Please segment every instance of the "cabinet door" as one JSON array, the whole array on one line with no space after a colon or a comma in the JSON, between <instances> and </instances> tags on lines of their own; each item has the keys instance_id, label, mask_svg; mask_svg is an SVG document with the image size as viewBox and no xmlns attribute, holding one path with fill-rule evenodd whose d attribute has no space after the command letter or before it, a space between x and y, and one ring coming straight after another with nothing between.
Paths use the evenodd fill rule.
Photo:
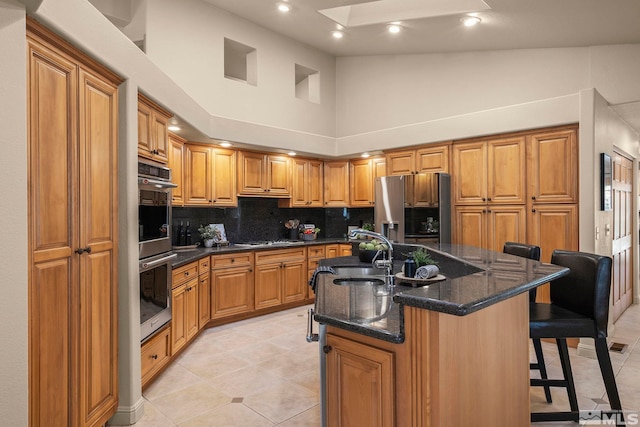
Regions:
<instances>
[{"instance_id":1,"label":"cabinet door","mask_svg":"<svg viewBox=\"0 0 640 427\"><path fill-rule=\"evenodd\" d=\"M352 245L350 244L339 244L339 248L340 256L351 256L352 254Z\"/></svg>"},{"instance_id":2,"label":"cabinet door","mask_svg":"<svg viewBox=\"0 0 640 427\"><path fill-rule=\"evenodd\" d=\"M327 339L328 350L326 364L327 390L327 409L328 425L338 427L354 427L359 426L382 427L395 426L395 387L394 356L391 352L328 334Z\"/></svg>"},{"instance_id":3,"label":"cabinet door","mask_svg":"<svg viewBox=\"0 0 640 427\"><path fill-rule=\"evenodd\" d=\"M210 310L210 304L211 282L209 273L199 275L198 294L198 328L201 329L207 324L211 317Z\"/></svg>"},{"instance_id":4,"label":"cabinet door","mask_svg":"<svg viewBox=\"0 0 640 427\"><path fill-rule=\"evenodd\" d=\"M578 199L578 159L577 132L575 128L531 135L528 140L527 153L528 162L527 167L528 171L529 197L536 203L576 203Z\"/></svg>"},{"instance_id":5,"label":"cabinet door","mask_svg":"<svg viewBox=\"0 0 640 427\"><path fill-rule=\"evenodd\" d=\"M186 290L187 284L185 283L177 287L172 290L172 325L171 329L172 343L172 355L175 355L187 342L187 301Z\"/></svg>"},{"instance_id":6,"label":"cabinet door","mask_svg":"<svg viewBox=\"0 0 640 427\"><path fill-rule=\"evenodd\" d=\"M487 151L485 142L453 144L453 162L452 189L454 189L454 204L474 205L486 204L487 160Z\"/></svg>"},{"instance_id":7,"label":"cabinet door","mask_svg":"<svg viewBox=\"0 0 640 427\"><path fill-rule=\"evenodd\" d=\"M488 213L487 218L488 224L487 228L488 232L486 248L498 252L502 252L504 245L507 241L524 243L526 240L526 207L523 205L515 206L489 206L487 209Z\"/></svg>"},{"instance_id":8,"label":"cabinet door","mask_svg":"<svg viewBox=\"0 0 640 427\"><path fill-rule=\"evenodd\" d=\"M506 204L526 203L525 186L525 164L526 154L524 137L509 138L489 141L487 146L488 150L487 185L487 201L493 204L497 203Z\"/></svg>"},{"instance_id":9,"label":"cabinet door","mask_svg":"<svg viewBox=\"0 0 640 427\"><path fill-rule=\"evenodd\" d=\"M172 181L178 186L172 190L172 206L184 206L184 171L183 167L184 159L184 144L185 140L174 134L169 134L170 145L168 155L168 167L171 169Z\"/></svg>"},{"instance_id":10,"label":"cabinet door","mask_svg":"<svg viewBox=\"0 0 640 427\"><path fill-rule=\"evenodd\" d=\"M340 256L340 248L339 244L329 244L331 245L326 245L325 251L326 255L326 258L334 258Z\"/></svg>"},{"instance_id":11,"label":"cabinet door","mask_svg":"<svg viewBox=\"0 0 640 427\"><path fill-rule=\"evenodd\" d=\"M290 167L289 158L285 156L268 155L266 158L267 175L266 180L266 189L269 196L289 196L291 191L290 174Z\"/></svg>"},{"instance_id":12,"label":"cabinet door","mask_svg":"<svg viewBox=\"0 0 640 427\"><path fill-rule=\"evenodd\" d=\"M212 166L213 170L209 172L212 177L212 189L213 205L221 207L236 207L238 203L237 200L237 191L236 152L233 150L217 149L213 149L213 159Z\"/></svg>"},{"instance_id":13,"label":"cabinet door","mask_svg":"<svg viewBox=\"0 0 640 427\"><path fill-rule=\"evenodd\" d=\"M454 209L453 235L452 236L453 243L478 247L486 247L487 226L486 223L486 206L459 206Z\"/></svg>"},{"instance_id":14,"label":"cabinet door","mask_svg":"<svg viewBox=\"0 0 640 427\"><path fill-rule=\"evenodd\" d=\"M153 141L155 149L153 160L163 163L167 163L168 159L168 122L169 118L156 111L153 116Z\"/></svg>"},{"instance_id":15,"label":"cabinet door","mask_svg":"<svg viewBox=\"0 0 640 427\"><path fill-rule=\"evenodd\" d=\"M149 159L153 158L152 150L154 149L153 144L153 116L152 109L144 103L138 102L138 155Z\"/></svg>"},{"instance_id":16,"label":"cabinet door","mask_svg":"<svg viewBox=\"0 0 640 427\"><path fill-rule=\"evenodd\" d=\"M185 205L190 206L210 206L212 203L212 198L211 159L212 155L211 148L198 145L185 144L186 163L185 168Z\"/></svg>"},{"instance_id":17,"label":"cabinet door","mask_svg":"<svg viewBox=\"0 0 640 427\"><path fill-rule=\"evenodd\" d=\"M283 272L282 273L283 303L298 301L306 299L308 285L306 275L307 270L305 260L302 260L294 262L285 262L282 268Z\"/></svg>"},{"instance_id":18,"label":"cabinet door","mask_svg":"<svg viewBox=\"0 0 640 427\"><path fill-rule=\"evenodd\" d=\"M335 162L324 162L324 199L325 207L347 207L349 200L349 161L337 161Z\"/></svg>"},{"instance_id":19,"label":"cabinet door","mask_svg":"<svg viewBox=\"0 0 640 427\"><path fill-rule=\"evenodd\" d=\"M307 161L302 159L294 159L292 163L292 186L290 203L291 207L306 207L309 203L309 197L308 193L309 189L308 182L309 170Z\"/></svg>"},{"instance_id":20,"label":"cabinet door","mask_svg":"<svg viewBox=\"0 0 640 427\"><path fill-rule=\"evenodd\" d=\"M74 180L77 173L76 157L73 153L77 150L77 133L71 126L77 122L78 107L76 94L77 88L77 68L71 61L29 40L28 84L29 108L29 200L30 204L29 229L29 248L33 263L29 276L29 393L31 426L72 425L70 409L73 398L71 368L77 360L69 350L74 337L70 332L78 327L74 317L78 309L77 303L73 303L73 290L77 288L77 277L72 273L77 270L78 256L72 252L78 247L74 237ZM48 209L36 209L44 205Z\"/></svg>"},{"instance_id":21,"label":"cabinet door","mask_svg":"<svg viewBox=\"0 0 640 427\"><path fill-rule=\"evenodd\" d=\"M415 173L415 150L406 150L402 151L392 152L386 154L386 170L388 175L410 175Z\"/></svg>"},{"instance_id":22,"label":"cabinet door","mask_svg":"<svg viewBox=\"0 0 640 427\"><path fill-rule=\"evenodd\" d=\"M255 271L255 309L259 309L269 307L280 305L282 302L282 288L281 284L282 280L282 265L279 261L278 263L267 264L256 266Z\"/></svg>"},{"instance_id":23,"label":"cabinet door","mask_svg":"<svg viewBox=\"0 0 640 427\"><path fill-rule=\"evenodd\" d=\"M324 200L323 191L323 161L315 161L313 160L308 162L308 199L307 197L309 207L323 207Z\"/></svg>"},{"instance_id":24,"label":"cabinet door","mask_svg":"<svg viewBox=\"0 0 640 427\"><path fill-rule=\"evenodd\" d=\"M438 207L438 180L437 175L430 173L421 173L412 176L413 184L413 191L410 191L405 187L405 196L411 193L412 201L412 206L417 207Z\"/></svg>"},{"instance_id":25,"label":"cabinet door","mask_svg":"<svg viewBox=\"0 0 640 427\"><path fill-rule=\"evenodd\" d=\"M267 174L264 155L260 153L246 152L238 152L238 191L240 194L257 195L262 195L265 193L266 185L264 181Z\"/></svg>"},{"instance_id":26,"label":"cabinet door","mask_svg":"<svg viewBox=\"0 0 640 427\"><path fill-rule=\"evenodd\" d=\"M578 250L578 209L577 205L571 204L558 204L554 205L534 205L532 209L528 214L529 218L528 243L541 247L541 257L540 261L546 263L550 262L552 253L555 249ZM549 285L544 285L538 288L537 297L537 301L546 302L550 302Z\"/></svg>"},{"instance_id":27,"label":"cabinet door","mask_svg":"<svg viewBox=\"0 0 640 427\"><path fill-rule=\"evenodd\" d=\"M423 148L416 150L416 173L430 173L443 172L448 173L449 169L449 156L450 144L445 145L441 145Z\"/></svg>"},{"instance_id":28,"label":"cabinet door","mask_svg":"<svg viewBox=\"0 0 640 427\"><path fill-rule=\"evenodd\" d=\"M211 313L211 318L216 319L242 313L252 312L254 308L254 276L251 268L243 267L241 268L231 268L212 271Z\"/></svg>"},{"instance_id":29,"label":"cabinet door","mask_svg":"<svg viewBox=\"0 0 640 427\"><path fill-rule=\"evenodd\" d=\"M355 207L371 207L374 203L374 181L372 167L372 161L368 159L359 159L350 161L350 170L349 174L350 182L350 189L349 193L350 197L350 206Z\"/></svg>"},{"instance_id":30,"label":"cabinet door","mask_svg":"<svg viewBox=\"0 0 640 427\"><path fill-rule=\"evenodd\" d=\"M198 312L199 304L199 282L198 278L194 278L186 284L185 294L186 292L186 327L187 341L189 341L196 335L199 330L199 316Z\"/></svg>"},{"instance_id":31,"label":"cabinet door","mask_svg":"<svg viewBox=\"0 0 640 427\"><path fill-rule=\"evenodd\" d=\"M171 327L165 327L149 340L144 343L141 348L141 379L143 388L148 381L168 363L170 362L171 352Z\"/></svg>"},{"instance_id":32,"label":"cabinet door","mask_svg":"<svg viewBox=\"0 0 640 427\"><path fill-rule=\"evenodd\" d=\"M118 312L117 289L117 244L118 226L117 205L118 201L117 184L117 88L80 69L79 112L79 167L83 177L79 181L79 240L81 247L89 247L91 252L80 255L80 279L79 286L80 308L79 341L80 359L79 364L80 380L78 390L80 398L80 414L82 422L88 425L98 422L102 409L117 405L117 322Z\"/></svg>"}]
</instances>

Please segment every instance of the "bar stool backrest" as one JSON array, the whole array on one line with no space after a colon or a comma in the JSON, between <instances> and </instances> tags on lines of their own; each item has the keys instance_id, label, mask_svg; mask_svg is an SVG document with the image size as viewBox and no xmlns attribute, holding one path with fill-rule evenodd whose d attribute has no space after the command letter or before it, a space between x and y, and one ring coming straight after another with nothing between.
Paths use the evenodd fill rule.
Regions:
<instances>
[{"instance_id":1,"label":"bar stool backrest","mask_svg":"<svg viewBox=\"0 0 640 427\"><path fill-rule=\"evenodd\" d=\"M505 242L503 249L503 253L509 254L538 261L540 260L541 251L539 246L525 244L521 243L513 242ZM536 287L529 292L529 298L530 302L535 302L536 296Z\"/></svg>"}]
</instances>

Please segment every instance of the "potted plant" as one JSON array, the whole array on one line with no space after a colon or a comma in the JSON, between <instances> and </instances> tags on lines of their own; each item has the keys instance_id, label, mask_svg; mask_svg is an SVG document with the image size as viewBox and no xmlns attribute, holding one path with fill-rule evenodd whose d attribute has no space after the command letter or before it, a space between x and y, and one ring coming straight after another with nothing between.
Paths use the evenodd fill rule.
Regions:
<instances>
[{"instance_id":1,"label":"potted plant","mask_svg":"<svg viewBox=\"0 0 640 427\"><path fill-rule=\"evenodd\" d=\"M220 236L220 232L217 228L210 225L205 225L207 226L200 225L197 231L201 234L200 235L204 242L204 247L211 248L216 240L219 240Z\"/></svg>"}]
</instances>

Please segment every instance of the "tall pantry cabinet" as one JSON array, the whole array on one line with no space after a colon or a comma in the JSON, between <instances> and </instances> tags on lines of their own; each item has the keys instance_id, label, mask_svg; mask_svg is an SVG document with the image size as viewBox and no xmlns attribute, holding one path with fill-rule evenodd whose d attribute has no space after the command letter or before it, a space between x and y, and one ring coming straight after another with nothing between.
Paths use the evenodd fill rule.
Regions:
<instances>
[{"instance_id":1,"label":"tall pantry cabinet","mask_svg":"<svg viewBox=\"0 0 640 427\"><path fill-rule=\"evenodd\" d=\"M101 426L114 414L118 403L117 363L117 89L120 79L32 20L27 20L29 208L29 426Z\"/></svg>"}]
</instances>

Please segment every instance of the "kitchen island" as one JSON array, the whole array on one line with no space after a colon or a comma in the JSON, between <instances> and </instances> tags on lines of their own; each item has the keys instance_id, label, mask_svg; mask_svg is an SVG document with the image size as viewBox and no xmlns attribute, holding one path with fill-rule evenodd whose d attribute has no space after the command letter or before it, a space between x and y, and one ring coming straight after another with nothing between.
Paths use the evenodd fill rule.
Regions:
<instances>
[{"instance_id":1,"label":"kitchen island","mask_svg":"<svg viewBox=\"0 0 640 427\"><path fill-rule=\"evenodd\" d=\"M529 369L528 290L568 273L568 269L483 249L454 245L428 246L446 279L423 287L395 286L388 295L378 276L353 279L348 273L320 275L316 291L315 319L321 324L321 364L325 425L334 426L503 426L529 426ZM325 265L337 267L362 266L357 257L343 257L323 261Z\"/></svg>"}]
</instances>

